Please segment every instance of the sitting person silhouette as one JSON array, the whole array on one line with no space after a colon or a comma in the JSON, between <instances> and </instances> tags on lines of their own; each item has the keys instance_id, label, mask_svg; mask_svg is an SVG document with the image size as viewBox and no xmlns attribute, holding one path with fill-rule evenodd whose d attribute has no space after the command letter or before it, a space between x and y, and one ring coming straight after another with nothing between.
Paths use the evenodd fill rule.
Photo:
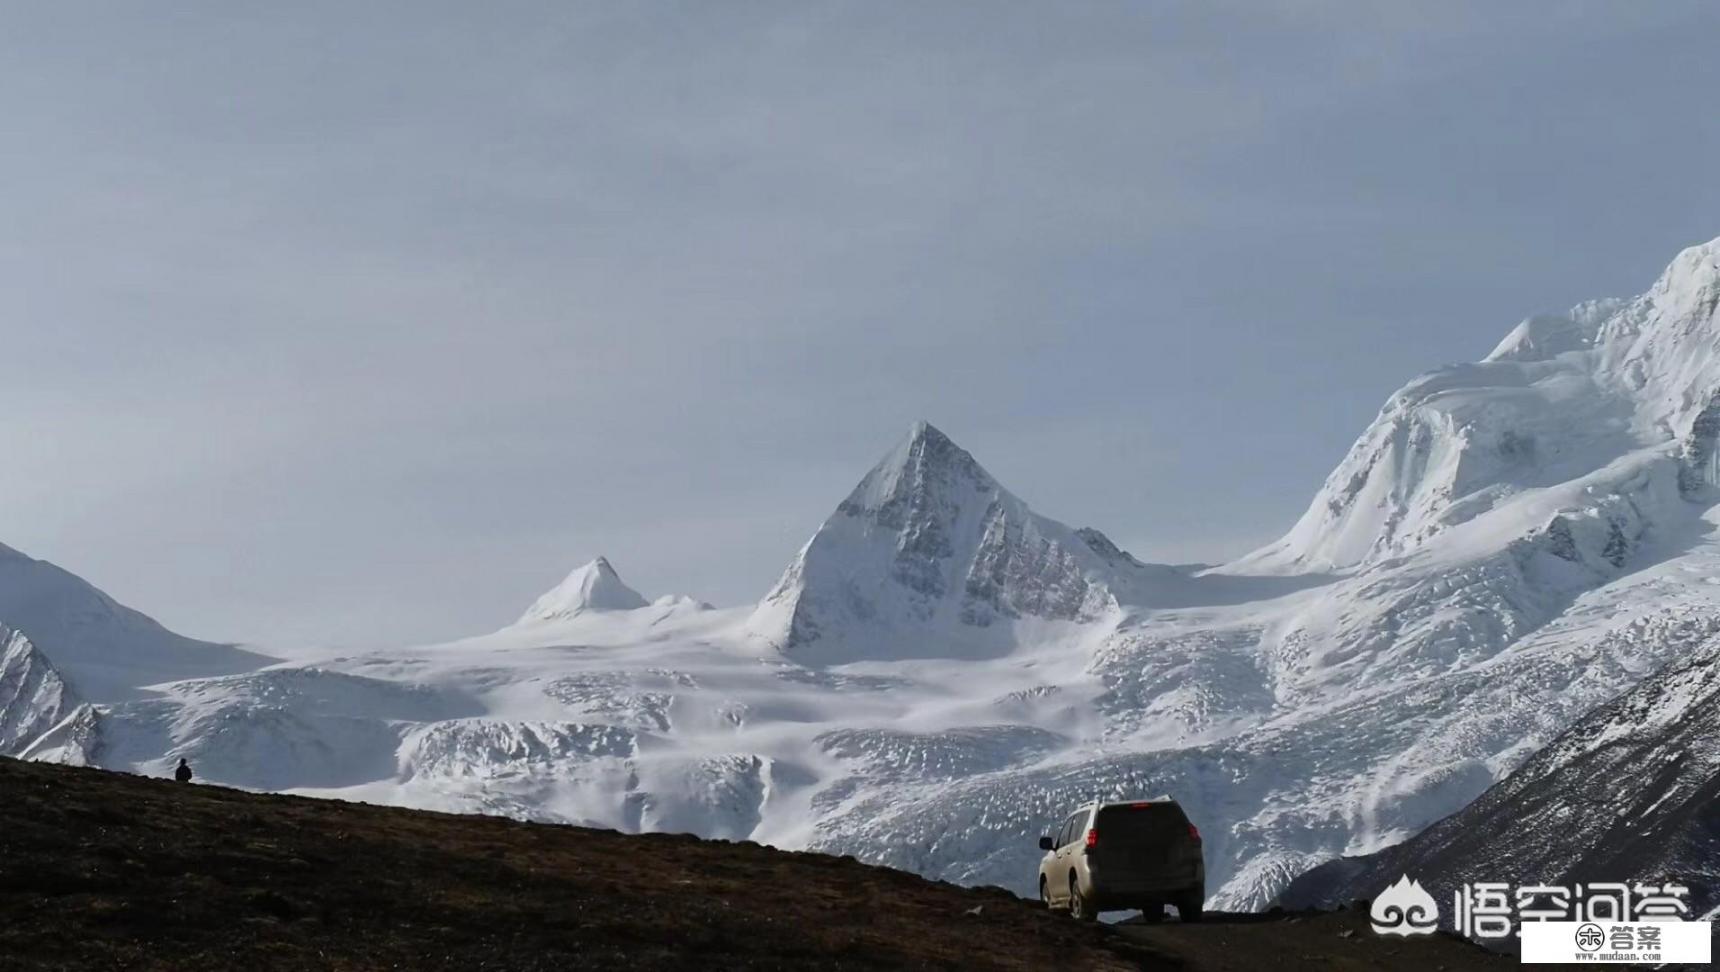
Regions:
<instances>
[{"instance_id":1,"label":"sitting person silhouette","mask_svg":"<svg viewBox=\"0 0 1720 972\"><path fill-rule=\"evenodd\" d=\"M181 783L186 783L191 781L193 773L185 758L182 756L174 773L174 778Z\"/></svg>"}]
</instances>

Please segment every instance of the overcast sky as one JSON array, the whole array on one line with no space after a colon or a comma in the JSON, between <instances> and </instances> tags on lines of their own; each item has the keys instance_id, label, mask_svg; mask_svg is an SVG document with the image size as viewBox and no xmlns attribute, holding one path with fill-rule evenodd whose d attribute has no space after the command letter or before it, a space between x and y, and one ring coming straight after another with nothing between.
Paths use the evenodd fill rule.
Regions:
<instances>
[{"instance_id":1,"label":"overcast sky","mask_svg":"<svg viewBox=\"0 0 1720 972\"><path fill-rule=\"evenodd\" d=\"M1142 558L1222 560L1285 530L1387 395L1420 370L1482 356L1525 314L1642 290L1681 247L1720 235L1720 5L1709 3L894 3L78 3L10 4L0 18L0 540L68 568L186 634L269 643L402 643L472 634L505 624L570 568L602 552L647 596L683 592L722 604L755 600L868 467L920 417L944 429L1035 509L1074 525L1096 525Z\"/></svg>"}]
</instances>

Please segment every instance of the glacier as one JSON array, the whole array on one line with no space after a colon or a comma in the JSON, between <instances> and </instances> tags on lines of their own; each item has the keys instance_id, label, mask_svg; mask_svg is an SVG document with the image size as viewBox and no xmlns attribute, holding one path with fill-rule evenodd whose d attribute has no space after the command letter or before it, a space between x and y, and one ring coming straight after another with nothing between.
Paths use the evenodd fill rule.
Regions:
<instances>
[{"instance_id":1,"label":"glacier","mask_svg":"<svg viewBox=\"0 0 1720 972\"><path fill-rule=\"evenodd\" d=\"M1523 321L1482 361L1430 371L1392 395L1283 538L1228 565L1143 564L1093 528L1072 528L1032 510L938 429L920 422L842 500L758 603L718 609L683 595L646 600L603 557L582 566L501 630L436 645L351 650L206 645L170 633L70 576L10 551L0 558L0 620L32 645L0 665L2 752L160 775L185 755L205 780L260 789L618 828L680 831L851 855L952 881L1032 891L1038 834L1083 799L1173 793L1205 834L1211 907L1258 908L1319 863L1387 848L1465 806L1578 720L1710 637L1720 616L1720 240L1683 251L1644 294Z\"/></svg>"}]
</instances>

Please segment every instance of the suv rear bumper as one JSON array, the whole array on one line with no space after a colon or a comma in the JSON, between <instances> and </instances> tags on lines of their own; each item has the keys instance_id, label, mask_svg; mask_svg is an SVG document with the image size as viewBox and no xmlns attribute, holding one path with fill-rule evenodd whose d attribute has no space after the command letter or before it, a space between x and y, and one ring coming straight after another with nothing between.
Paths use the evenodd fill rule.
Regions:
<instances>
[{"instance_id":1,"label":"suv rear bumper","mask_svg":"<svg viewBox=\"0 0 1720 972\"><path fill-rule=\"evenodd\" d=\"M1131 875L1122 881L1096 868L1088 871L1082 892L1102 910L1137 907L1141 904L1153 902L1172 903L1175 898L1191 893L1198 893L1204 899L1205 877L1204 868L1185 870L1179 873L1148 875Z\"/></svg>"},{"instance_id":2,"label":"suv rear bumper","mask_svg":"<svg viewBox=\"0 0 1720 972\"><path fill-rule=\"evenodd\" d=\"M1204 900L1204 881L1172 883L1131 884L1125 887L1108 886L1102 883L1084 894L1102 910L1107 910L1112 907L1131 908L1145 902L1155 902L1172 903L1173 899L1189 893L1199 893Z\"/></svg>"}]
</instances>

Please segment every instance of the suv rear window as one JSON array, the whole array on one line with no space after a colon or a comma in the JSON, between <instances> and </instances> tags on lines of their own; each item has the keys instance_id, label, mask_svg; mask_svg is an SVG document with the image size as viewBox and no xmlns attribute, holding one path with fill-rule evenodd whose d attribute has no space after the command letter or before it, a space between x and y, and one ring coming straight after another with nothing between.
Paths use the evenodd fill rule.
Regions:
<instances>
[{"instance_id":1,"label":"suv rear window","mask_svg":"<svg viewBox=\"0 0 1720 972\"><path fill-rule=\"evenodd\" d=\"M1096 828L1104 844L1126 843L1161 844L1178 839L1186 839L1189 834L1189 822L1179 805L1169 802L1125 804L1104 807L1098 812Z\"/></svg>"}]
</instances>

